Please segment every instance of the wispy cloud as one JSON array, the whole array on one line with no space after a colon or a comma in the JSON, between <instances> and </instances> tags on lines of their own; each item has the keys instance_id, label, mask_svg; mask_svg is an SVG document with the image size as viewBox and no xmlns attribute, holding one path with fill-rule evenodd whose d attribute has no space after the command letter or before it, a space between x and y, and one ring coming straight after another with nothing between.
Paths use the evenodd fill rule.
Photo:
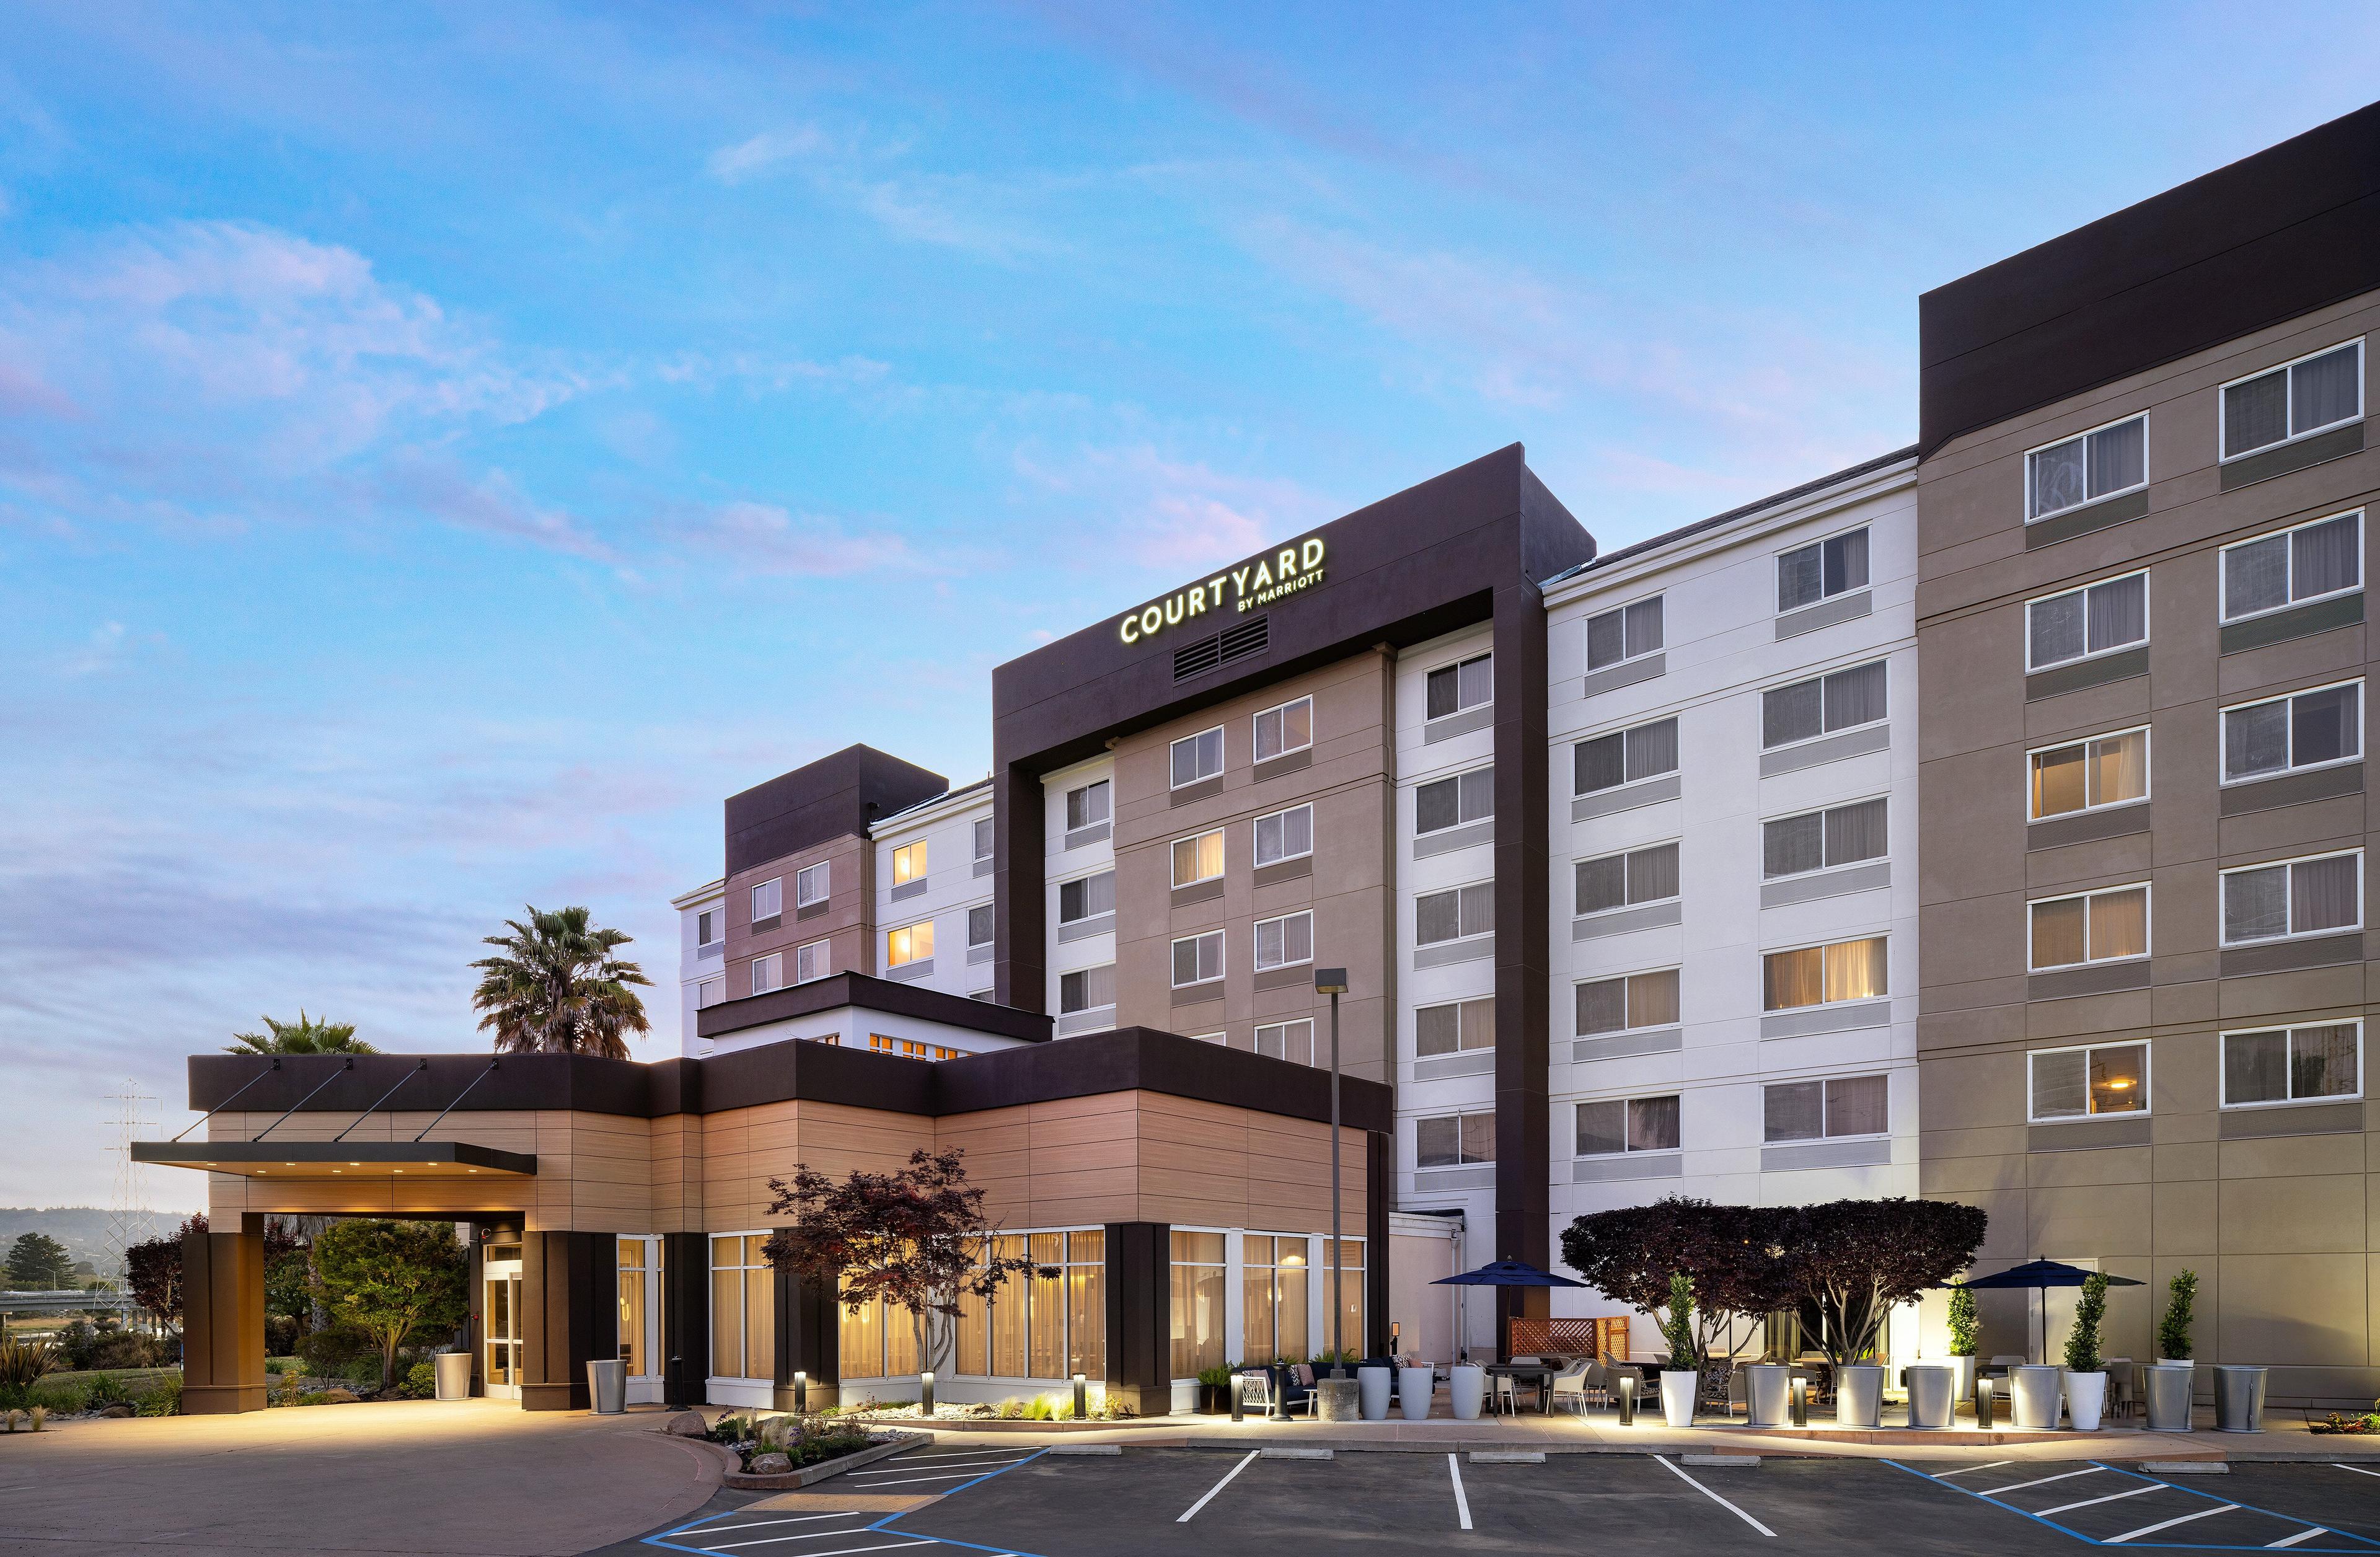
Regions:
<instances>
[{"instance_id":1,"label":"wispy cloud","mask_svg":"<svg viewBox=\"0 0 2380 1557\"><path fill-rule=\"evenodd\" d=\"M864 133L832 134L817 126L806 124L768 130L713 151L705 162L711 178L733 188L779 175L797 175L820 198L867 217L896 237L1001 262L1058 251L1062 247L1046 224L1029 214L1050 189L1072 181L1028 174L999 178L919 169L908 164L914 146L908 141L871 142Z\"/></svg>"},{"instance_id":2,"label":"wispy cloud","mask_svg":"<svg viewBox=\"0 0 2380 1557\"><path fill-rule=\"evenodd\" d=\"M1168 456L1148 442L1113 446L1086 446L1057 455L1028 446L1017 450L1012 462L1018 474L1047 493L1062 495L1131 561L1164 572L1193 571L1234 560L1337 514L1331 501L1289 479L1219 471L1201 460Z\"/></svg>"},{"instance_id":3,"label":"wispy cloud","mask_svg":"<svg viewBox=\"0 0 2380 1557\"><path fill-rule=\"evenodd\" d=\"M810 578L837 578L896 568L915 573L932 571L905 538L890 530L852 532L838 519L756 501L736 500L707 507L683 509L663 517L662 534L707 553L729 559L742 571L769 575Z\"/></svg>"},{"instance_id":4,"label":"wispy cloud","mask_svg":"<svg viewBox=\"0 0 2380 1557\"><path fill-rule=\"evenodd\" d=\"M706 163L710 175L723 184L735 185L768 173L791 161L811 157L830 150L830 142L824 132L813 126L804 125L760 132L743 141L715 150Z\"/></svg>"}]
</instances>

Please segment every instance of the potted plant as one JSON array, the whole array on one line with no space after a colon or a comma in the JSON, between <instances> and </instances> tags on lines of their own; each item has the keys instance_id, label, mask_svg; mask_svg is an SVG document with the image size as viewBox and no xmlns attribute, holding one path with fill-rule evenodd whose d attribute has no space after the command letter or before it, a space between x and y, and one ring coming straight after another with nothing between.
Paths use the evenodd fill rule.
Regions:
<instances>
[{"instance_id":1,"label":"potted plant","mask_svg":"<svg viewBox=\"0 0 2380 1557\"><path fill-rule=\"evenodd\" d=\"M1408 1354L1401 1361L1398 1379L1399 1404L1406 1420L1423 1420L1427 1418L1434 1391L1434 1367L1415 1354Z\"/></svg>"},{"instance_id":2,"label":"potted plant","mask_svg":"<svg viewBox=\"0 0 2380 1557\"><path fill-rule=\"evenodd\" d=\"M1973 1394L1977 1352L1980 1337L1980 1318L1976 1298L1961 1280L1949 1289L1948 1322L1949 1336L1949 1365L1955 1369L1954 1400L1965 1401Z\"/></svg>"},{"instance_id":3,"label":"potted plant","mask_svg":"<svg viewBox=\"0 0 2380 1557\"><path fill-rule=\"evenodd\" d=\"M1236 1368L1230 1365L1215 1365L1199 1370L1196 1375L1198 1413L1208 1415L1222 1415L1228 1413L1230 1406L1229 1393Z\"/></svg>"},{"instance_id":4,"label":"potted plant","mask_svg":"<svg viewBox=\"0 0 2380 1557\"><path fill-rule=\"evenodd\" d=\"M2168 1298L2159 1322L2157 1340L2158 1360L2144 1371L2148 1425L2152 1431L2191 1431L2194 1384L2192 1326L2197 1279L2194 1271L2186 1269L2176 1273L2168 1282Z\"/></svg>"},{"instance_id":5,"label":"potted plant","mask_svg":"<svg viewBox=\"0 0 2380 1557\"><path fill-rule=\"evenodd\" d=\"M2095 1273L2083 1283L2064 1352L2063 1387L2073 1429L2093 1432L2100 1429L2107 1380L2100 1349L2108 1280L2105 1273Z\"/></svg>"},{"instance_id":6,"label":"potted plant","mask_svg":"<svg viewBox=\"0 0 2380 1557\"><path fill-rule=\"evenodd\" d=\"M1802 1298L1815 1304L1821 1319L1820 1340L1835 1373L1838 1424L1845 1428L1879 1428L1886 1370L1876 1360L1884 1326L1891 1308L1912 1301L1968 1265L1984 1239L1988 1219L1980 1209L1953 1202L1888 1198L1872 1200L1845 1200L1779 1210L1783 1262L1798 1275Z\"/></svg>"},{"instance_id":7,"label":"potted plant","mask_svg":"<svg viewBox=\"0 0 2380 1557\"><path fill-rule=\"evenodd\" d=\"M1669 1303L1661 1329L1668 1354L1658 1380L1665 1422L1672 1428L1692 1427L1700 1379L1700 1358L1694 1319L1694 1301L1693 1279L1682 1272L1670 1277Z\"/></svg>"}]
</instances>

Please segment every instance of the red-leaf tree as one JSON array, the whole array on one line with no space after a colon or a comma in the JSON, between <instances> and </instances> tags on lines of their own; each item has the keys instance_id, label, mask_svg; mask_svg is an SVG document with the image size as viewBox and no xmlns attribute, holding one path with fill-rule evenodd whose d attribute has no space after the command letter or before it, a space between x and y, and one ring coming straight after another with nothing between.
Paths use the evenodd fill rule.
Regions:
<instances>
[{"instance_id":1,"label":"red-leaf tree","mask_svg":"<svg viewBox=\"0 0 2380 1557\"><path fill-rule=\"evenodd\" d=\"M1686 1275L1694 1283L1695 1365L1711 1352L1738 1319L1766 1314L1798 1301L1799 1283L1778 1223L1779 1212L1765 1208L1718 1205L1697 1198L1671 1196L1648 1206L1621 1208L1581 1216L1563 1231L1560 1245L1563 1260L1606 1295L1657 1315L1670 1302L1672 1276Z\"/></svg>"},{"instance_id":2,"label":"red-leaf tree","mask_svg":"<svg viewBox=\"0 0 2380 1557\"><path fill-rule=\"evenodd\" d=\"M177 1324L182 1320L182 1238L189 1234L209 1232L206 1214L202 1210L187 1219L174 1235L128 1245L125 1252L127 1288L140 1308ZM304 1247L296 1233L277 1219L267 1220L264 1248L268 1271L285 1256Z\"/></svg>"},{"instance_id":3,"label":"red-leaf tree","mask_svg":"<svg viewBox=\"0 0 2380 1557\"><path fill-rule=\"evenodd\" d=\"M1027 1272L1054 1278L1060 1271L997 1252L998 1229L983 1213L984 1189L968 1182L960 1150L931 1153L918 1148L904 1169L887 1174L855 1171L841 1184L799 1162L791 1182L771 1177L770 1214L795 1219L771 1235L765 1248L772 1266L829 1288L852 1314L878 1298L910 1315L922 1368L940 1371L951 1349L963 1296L996 1302L1009 1278Z\"/></svg>"},{"instance_id":4,"label":"red-leaf tree","mask_svg":"<svg viewBox=\"0 0 2380 1557\"><path fill-rule=\"evenodd\" d=\"M1797 1273L1801 1295L1816 1304L1822 1320L1821 1349L1837 1365L1872 1357L1889 1308L1912 1299L1969 1266L1985 1235L1988 1216L1981 1209L1955 1202L1891 1198L1873 1200L1851 1199L1783 1210L1779 1235L1786 1259Z\"/></svg>"}]
</instances>

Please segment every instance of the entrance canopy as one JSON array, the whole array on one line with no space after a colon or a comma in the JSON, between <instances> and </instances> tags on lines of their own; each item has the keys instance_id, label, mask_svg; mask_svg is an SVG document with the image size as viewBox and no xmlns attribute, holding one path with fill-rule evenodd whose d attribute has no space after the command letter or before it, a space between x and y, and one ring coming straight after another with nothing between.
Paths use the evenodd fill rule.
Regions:
<instances>
[{"instance_id":1,"label":"entrance canopy","mask_svg":"<svg viewBox=\"0 0 2380 1557\"><path fill-rule=\"evenodd\" d=\"M456 1141L425 1140L404 1142L198 1141L185 1142L133 1142L134 1162L281 1181L324 1182L353 1179L511 1177L535 1176L536 1156Z\"/></svg>"}]
</instances>

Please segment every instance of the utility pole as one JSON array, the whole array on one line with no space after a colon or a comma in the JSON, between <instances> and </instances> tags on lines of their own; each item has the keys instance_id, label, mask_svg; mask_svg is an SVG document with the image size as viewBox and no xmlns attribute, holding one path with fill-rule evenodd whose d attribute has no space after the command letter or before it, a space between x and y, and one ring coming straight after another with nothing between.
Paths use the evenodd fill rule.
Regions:
<instances>
[{"instance_id":1,"label":"utility pole","mask_svg":"<svg viewBox=\"0 0 2380 1557\"><path fill-rule=\"evenodd\" d=\"M1340 997L1347 991L1346 968L1317 968L1314 988L1330 998L1330 1114L1331 1259L1330 1264L1332 1380L1347 1380L1342 1332L1344 1308L1342 1287L1343 1275L1340 1125L1341 1113Z\"/></svg>"}]
</instances>

